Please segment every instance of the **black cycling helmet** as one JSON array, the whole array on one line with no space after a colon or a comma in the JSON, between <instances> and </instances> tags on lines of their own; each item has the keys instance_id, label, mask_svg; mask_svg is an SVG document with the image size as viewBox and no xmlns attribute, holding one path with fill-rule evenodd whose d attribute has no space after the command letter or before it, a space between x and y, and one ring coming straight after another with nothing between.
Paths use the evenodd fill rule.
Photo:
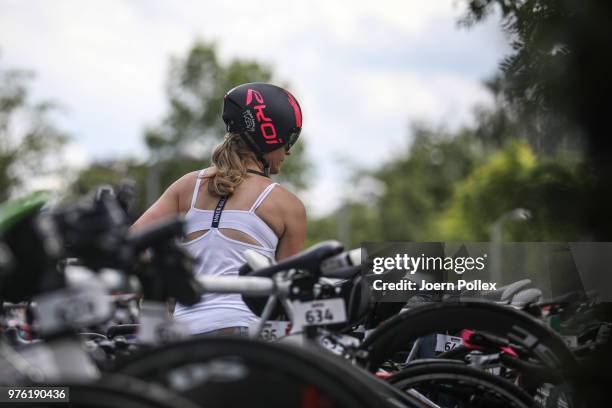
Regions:
<instances>
[{"instance_id":1,"label":"black cycling helmet","mask_svg":"<svg viewBox=\"0 0 612 408\"><path fill-rule=\"evenodd\" d=\"M265 83L246 83L238 86L228 91L224 98L222 117L227 127L228 132L239 134L255 153L264 166L267 175L269 169L269 165L262 155L288 145L290 148L298 139L302 125L302 115L300 106L292 94L280 87Z\"/></svg>"}]
</instances>

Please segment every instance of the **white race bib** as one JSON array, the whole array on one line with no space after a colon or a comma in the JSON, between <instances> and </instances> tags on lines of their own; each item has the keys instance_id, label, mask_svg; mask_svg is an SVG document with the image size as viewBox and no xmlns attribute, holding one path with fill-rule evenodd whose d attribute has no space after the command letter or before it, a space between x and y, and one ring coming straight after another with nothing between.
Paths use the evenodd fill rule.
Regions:
<instances>
[{"instance_id":1,"label":"white race bib","mask_svg":"<svg viewBox=\"0 0 612 408\"><path fill-rule=\"evenodd\" d=\"M311 326L325 325L344 322L347 321L344 300L340 298L335 298L331 299L317 300L304 302L296 301L293 302L293 313L294 323L296 327Z\"/></svg>"},{"instance_id":2,"label":"white race bib","mask_svg":"<svg viewBox=\"0 0 612 408\"><path fill-rule=\"evenodd\" d=\"M463 345L463 341L461 337L452 336L448 335L441 334L437 334L436 339L435 352L446 352Z\"/></svg>"},{"instance_id":3,"label":"white race bib","mask_svg":"<svg viewBox=\"0 0 612 408\"><path fill-rule=\"evenodd\" d=\"M288 334L291 328L291 322L285 321L267 321L264 325L260 335L260 338L267 341L275 341L284 337ZM252 336L259 326L259 322L255 322L250 325L249 330L249 334Z\"/></svg>"}]
</instances>

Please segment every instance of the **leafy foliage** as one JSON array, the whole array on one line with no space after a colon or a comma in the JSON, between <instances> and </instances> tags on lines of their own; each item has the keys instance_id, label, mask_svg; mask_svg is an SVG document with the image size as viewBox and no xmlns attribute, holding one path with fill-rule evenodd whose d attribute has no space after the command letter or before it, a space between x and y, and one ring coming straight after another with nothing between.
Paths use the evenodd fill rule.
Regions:
<instances>
[{"instance_id":1,"label":"leafy foliage","mask_svg":"<svg viewBox=\"0 0 612 408\"><path fill-rule=\"evenodd\" d=\"M435 240L440 239L435 227L435 218L448 206L453 193L454 184L466 177L476 162L480 148L471 134L464 132L454 135L416 127L414 131L414 140L408 153L390 161L374 174L386 187L378 207L381 227L386 240Z\"/></svg>"},{"instance_id":2,"label":"leafy foliage","mask_svg":"<svg viewBox=\"0 0 612 408\"><path fill-rule=\"evenodd\" d=\"M169 110L161 124L146 131L145 138L147 144L153 153L159 153L169 149L172 153L194 141L203 145L205 150L210 150L212 146L221 140L225 130L224 125L220 118L220 113L224 94L230 89L240 84L248 82L268 82L272 80L272 72L270 68L253 61L233 60L226 64L219 61L215 44L197 41L184 58L176 57L171 59L166 88Z\"/></svg>"},{"instance_id":3,"label":"leafy foliage","mask_svg":"<svg viewBox=\"0 0 612 408\"><path fill-rule=\"evenodd\" d=\"M382 240L384 236L379 221L379 214L377 209L372 206L362 202L348 202L337 210L330 216L309 220L308 227L308 234L305 246L308 247L320 241L332 239L343 239L342 222L349 228L348 233L348 241L343 243L349 248L359 247L362 242L369 241L377 241Z\"/></svg>"},{"instance_id":4,"label":"leafy foliage","mask_svg":"<svg viewBox=\"0 0 612 408\"><path fill-rule=\"evenodd\" d=\"M356 177L372 177L383 185L382 194L377 198L366 198L361 201L348 202L332 214L309 223L308 243L313 243L318 240L342 237L342 223L346 223L350 234L347 244L352 247L358 246L361 242L382 240L395 241L433 241L443 239L438 230L436 221L450 204L453 197L454 185L465 178L477 163L482 151L482 145L471 132L463 131L453 135L438 129L429 129L423 126L413 128L414 138L410 148L389 160L375 171L358 175Z\"/></svg>"},{"instance_id":5,"label":"leafy foliage","mask_svg":"<svg viewBox=\"0 0 612 408\"><path fill-rule=\"evenodd\" d=\"M495 5L501 10L503 26L510 36L513 53L504 59L501 66L508 84L506 94L512 100L517 101L524 111L540 115L549 111L552 104L561 103L567 99L560 92L570 49L568 43L566 24L575 18L571 8L565 7L564 2L555 0L530 0L520 1L498 0L471 0L468 4L468 13L463 21L468 26L482 20L490 14Z\"/></svg>"},{"instance_id":6,"label":"leafy foliage","mask_svg":"<svg viewBox=\"0 0 612 408\"><path fill-rule=\"evenodd\" d=\"M363 241L384 240L430 241L459 240L489 241L489 227L505 212L520 207L529 209L534 216L528 222L507 224L503 227L509 240L575 240L585 236L586 220L580 215L588 209L583 195L594 181L585 167L580 165L581 155L558 146L555 152L547 152L537 148L539 139L531 133L532 124L518 112L503 94L502 78L497 77L485 83L494 96L494 106L477 108L475 125L453 132L421 125L412 128L412 142L407 150L399 153L368 175L375 178L384 185L384 193L377 199L354 203L310 224L309 232L310 242L337 236L340 229L338 225L343 216L348 218L351 232L350 243L354 247Z\"/></svg>"},{"instance_id":7,"label":"leafy foliage","mask_svg":"<svg viewBox=\"0 0 612 408\"><path fill-rule=\"evenodd\" d=\"M168 111L158 125L146 128L144 138L150 154L146 163L137 163L132 160L119 160L114 163L96 163L82 173L76 189L93 188L98 183L103 182L112 184L125 177L132 177L136 183L137 199L134 205L135 214L142 213L171 183L185 174L209 166L212 149L223 139L225 127L221 117L221 109L224 94L230 89L240 84L250 82L275 82L271 68L254 60L233 59L227 62L220 61L215 43L196 41L184 57L171 58L166 87ZM279 180L295 190L306 188L310 166L306 159L304 141L308 137L302 137L300 141L292 150L291 157L285 161ZM117 172L118 167L129 170Z\"/></svg>"},{"instance_id":8,"label":"leafy foliage","mask_svg":"<svg viewBox=\"0 0 612 408\"><path fill-rule=\"evenodd\" d=\"M21 188L28 179L44 175L61 167L54 155L60 152L67 140L67 135L57 128L48 115L55 109L55 105L48 101L32 103L28 94L28 83L34 75L26 71L0 69L0 202L7 200L13 193Z\"/></svg>"},{"instance_id":9,"label":"leafy foliage","mask_svg":"<svg viewBox=\"0 0 612 408\"><path fill-rule=\"evenodd\" d=\"M612 37L612 2L596 0L573 1L569 0L468 0L468 12L464 21L469 25L480 21L487 17L496 6L501 11L502 22L511 39L513 51L502 63L502 69L507 85L506 93L516 108L533 117L539 131L544 130L542 138L550 145L565 139L564 134L573 134L573 143L579 136L588 148L588 156L597 175L585 199L594 203L590 210L588 223L597 239L608 240L612 234L612 221L607 214L612 203L612 193L608 186L612 170L612 162L608 159L612 153L612 141L609 136L609 113L612 109L612 82L609 77L612 70L612 50L609 45Z\"/></svg>"},{"instance_id":10,"label":"leafy foliage","mask_svg":"<svg viewBox=\"0 0 612 408\"><path fill-rule=\"evenodd\" d=\"M516 208L528 208L533 216L525 223L510 223L504 227L508 239L514 241L572 241L581 238L584 233L584 221L581 217L585 210L584 193L590 181L580 170L580 168L563 159L538 159L528 144L523 141L513 141L494 155L485 163L475 168L471 174L456 185L454 197L446 212L439 219L438 226L441 236L448 240L460 240L489 241L489 228L501 215Z\"/></svg>"}]
</instances>

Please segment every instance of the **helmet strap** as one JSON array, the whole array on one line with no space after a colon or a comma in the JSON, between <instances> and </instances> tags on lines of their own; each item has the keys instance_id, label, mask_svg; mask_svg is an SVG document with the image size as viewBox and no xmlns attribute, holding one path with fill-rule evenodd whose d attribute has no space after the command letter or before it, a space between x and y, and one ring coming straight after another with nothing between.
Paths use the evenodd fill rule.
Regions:
<instances>
[{"instance_id":1,"label":"helmet strap","mask_svg":"<svg viewBox=\"0 0 612 408\"><path fill-rule=\"evenodd\" d=\"M269 179L269 176L265 176L267 175L263 172L251 169L247 169L246 172L249 173L259 175L264 177L268 177Z\"/></svg>"},{"instance_id":2,"label":"helmet strap","mask_svg":"<svg viewBox=\"0 0 612 408\"><path fill-rule=\"evenodd\" d=\"M258 158L263 165L265 177L270 177L270 166L268 161L261 155L260 154Z\"/></svg>"},{"instance_id":3,"label":"helmet strap","mask_svg":"<svg viewBox=\"0 0 612 408\"><path fill-rule=\"evenodd\" d=\"M268 161L263 156L262 152L252 138L247 132L243 132L241 135L243 139L251 149L255 153L256 157L263 166L264 173L265 177L269 177L270 171L270 166Z\"/></svg>"}]
</instances>

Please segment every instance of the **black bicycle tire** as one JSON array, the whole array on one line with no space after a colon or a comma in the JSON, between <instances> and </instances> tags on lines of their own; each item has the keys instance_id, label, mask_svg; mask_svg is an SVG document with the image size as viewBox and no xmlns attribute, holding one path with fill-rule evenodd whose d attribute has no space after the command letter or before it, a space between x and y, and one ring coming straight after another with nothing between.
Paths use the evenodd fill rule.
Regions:
<instances>
[{"instance_id":1,"label":"black bicycle tire","mask_svg":"<svg viewBox=\"0 0 612 408\"><path fill-rule=\"evenodd\" d=\"M235 356L256 366L261 364L280 371L286 378L297 378L307 384L312 384L326 396L332 396L340 406L354 407L393 406L393 402L397 400L397 393L390 391L386 384L380 381L361 369L323 350L312 347L299 347L283 344L275 344L241 338L214 338L196 338L167 345L137 354L124 361L116 369L121 373L172 388L166 376L172 369L190 364L209 361L222 356ZM203 403L193 394L182 393L196 403ZM420 406L415 399L402 397L404 402L409 401L412 406Z\"/></svg>"},{"instance_id":2,"label":"black bicycle tire","mask_svg":"<svg viewBox=\"0 0 612 408\"><path fill-rule=\"evenodd\" d=\"M386 321L367 337L359 348L367 357L361 361L365 368L374 372L395 353L404 349L409 341L429 334L443 332L449 329L460 328L468 328L486 331L518 342L551 368L575 369L576 360L570 349L559 335L528 314L508 307L485 301L465 301L463 302L442 302L420 305L401 313Z\"/></svg>"},{"instance_id":3,"label":"black bicycle tire","mask_svg":"<svg viewBox=\"0 0 612 408\"><path fill-rule=\"evenodd\" d=\"M431 359L426 362L422 361L415 364L409 365L394 375L388 378L389 382L398 388L404 390L408 388L412 388L420 381L438 381L451 380L456 381L460 379L464 382L484 387L496 395L503 397L509 404L509 408L528 408L533 406L534 401L528 394L512 383L504 379L465 365L466 364L457 364L456 360L447 361L436 359Z\"/></svg>"}]
</instances>

